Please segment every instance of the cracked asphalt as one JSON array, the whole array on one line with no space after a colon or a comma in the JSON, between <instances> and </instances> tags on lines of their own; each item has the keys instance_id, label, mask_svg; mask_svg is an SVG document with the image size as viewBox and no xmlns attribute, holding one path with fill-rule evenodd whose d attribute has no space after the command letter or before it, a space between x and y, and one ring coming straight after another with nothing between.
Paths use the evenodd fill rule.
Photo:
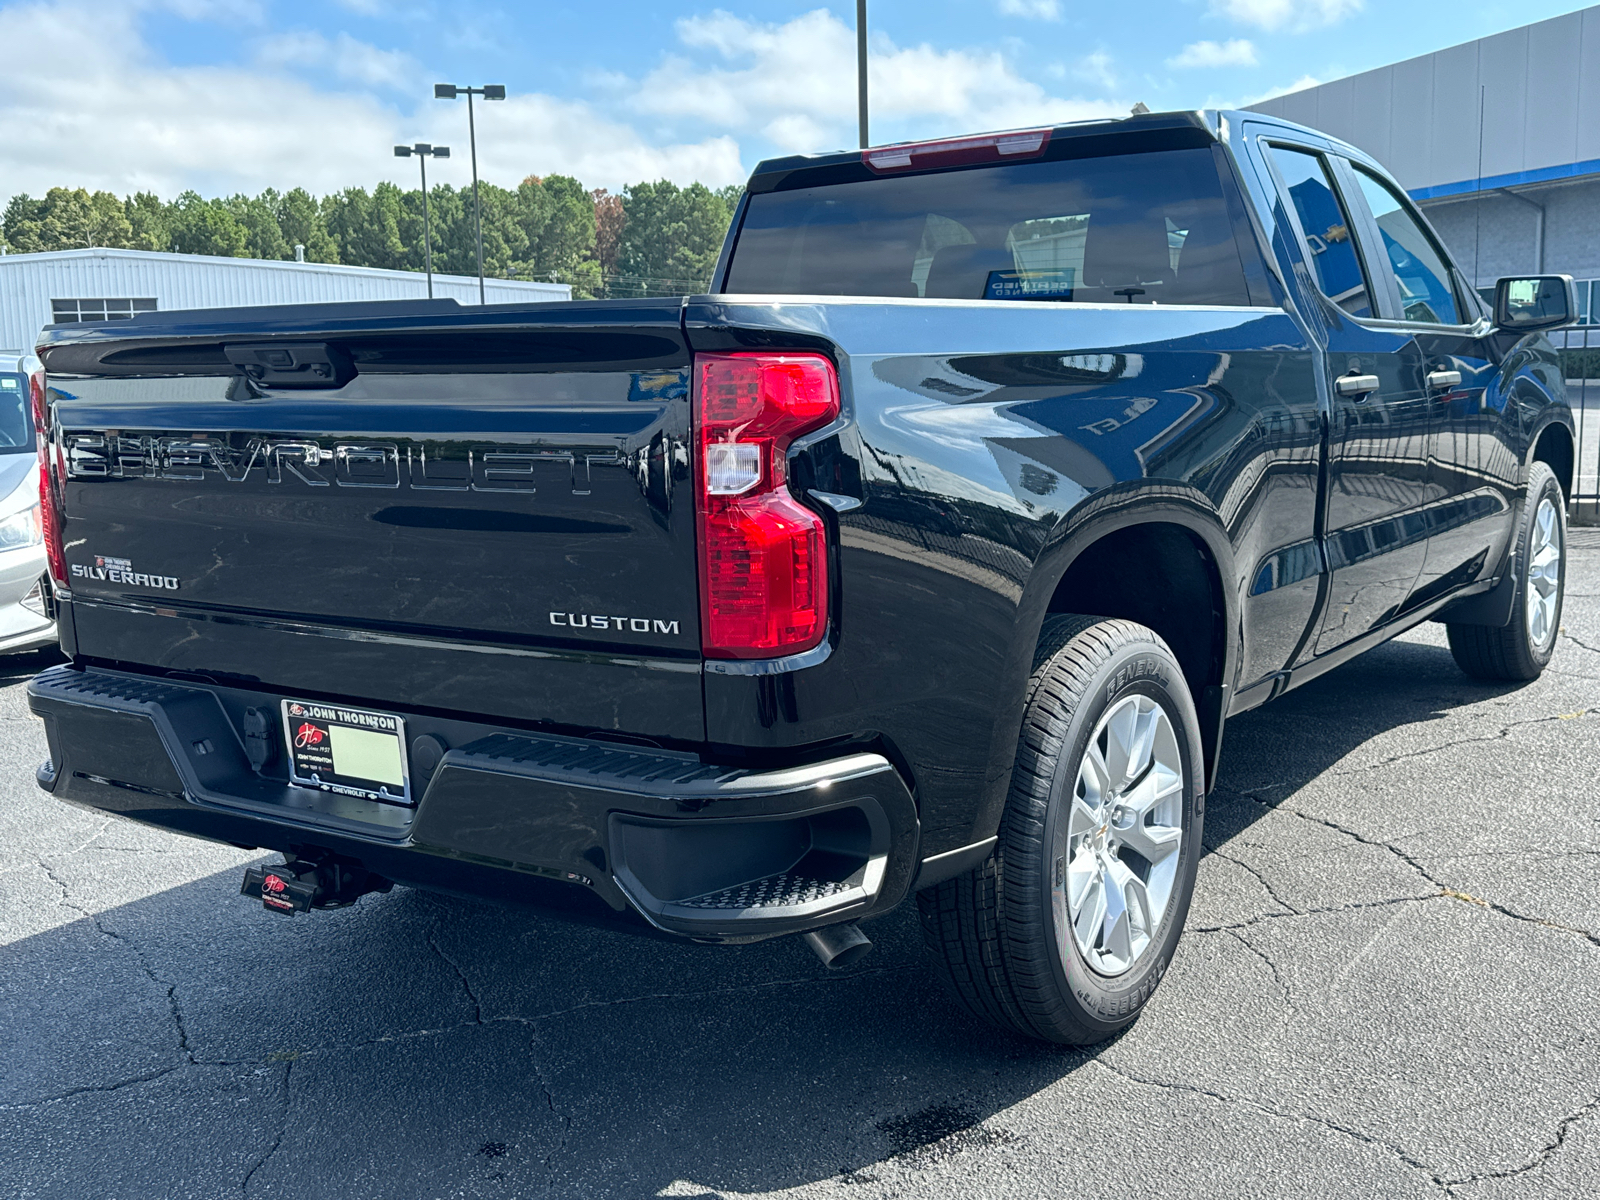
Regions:
<instances>
[{"instance_id":1,"label":"cracked asphalt","mask_svg":"<svg viewBox=\"0 0 1600 1200\"><path fill-rule=\"evenodd\" d=\"M45 739L25 708L23 682L45 659L0 660L0 1195L8 1198L431 1197L1126 1197L1595 1197L1600 1183L1600 532L1575 530L1563 635L1553 667L1534 685L1486 688L1456 671L1438 626L1428 625L1231 724L1189 928L1162 989L1131 1033L1087 1052L1025 1044L970 1022L940 990L909 907L868 927L877 948L857 969L828 974L797 940L738 949L679 946L558 923L535 914L397 889L339 912L284 920L238 897L240 870L258 857L97 818L48 799L31 782Z\"/></svg>"}]
</instances>

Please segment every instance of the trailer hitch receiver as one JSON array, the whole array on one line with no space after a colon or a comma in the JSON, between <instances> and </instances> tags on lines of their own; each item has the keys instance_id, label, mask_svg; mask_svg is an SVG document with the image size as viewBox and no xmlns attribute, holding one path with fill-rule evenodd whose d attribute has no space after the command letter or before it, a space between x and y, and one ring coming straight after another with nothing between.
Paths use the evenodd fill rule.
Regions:
<instances>
[{"instance_id":1,"label":"trailer hitch receiver","mask_svg":"<svg viewBox=\"0 0 1600 1200\"><path fill-rule=\"evenodd\" d=\"M241 895L259 899L267 910L291 916L297 912L344 907L370 892L386 893L393 887L392 881L367 871L355 861L328 855L311 858L295 857L278 866L253 867L246 870L241 887Z\"/></svg>"}]
</instances>

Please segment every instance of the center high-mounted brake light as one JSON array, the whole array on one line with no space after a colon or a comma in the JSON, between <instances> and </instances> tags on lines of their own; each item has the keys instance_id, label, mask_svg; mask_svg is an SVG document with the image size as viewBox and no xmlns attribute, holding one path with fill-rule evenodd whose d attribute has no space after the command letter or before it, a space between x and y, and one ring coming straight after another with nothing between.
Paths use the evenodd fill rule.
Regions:
<instances>
[{"instance_id":1,"label":"center high-mounted brake light","mask_svg":"<svg viewBox=\"0 0 1600 1200\"><path fill-rule=\"evenodd\" d=\"M819 354L756 352L696 355L694 368L696 415L698 429L697 498L703 652L709 657L744 659L780 656L810 649L820 643L826 630L828 582L825 528L818 514L796 502L785 484L785 454L795 438L830 423L840 412L838 380L832 362Z\"/></svg>"},{"instance_id":2,"label":"center high-mounted brake light","mask_svg":"<svg viewBox=\"0 0 1600 1200\"><path fill-rule=\"evenodd\" d=\"M958 166L1034 157L1044 154L1052 129L1046 128L913 143L904 143L864 150L861 157L868 168L878 173L915 168Z\"/></svg>"},{"instance_id":3,"label":"center high-mounted brake light","mask_svg":"<svg viewBox=\"0 0 1600 1200\"><path fill-rule=\"evenodd\" d=\"M45 372L41 369L30 373L31 406L37 441L40 497L40 517L49 570L58 590L67 590L67 570L64 557L59 478L53 480L50 459L49 415L47 402Z\"/></svg>"}]
</instances>

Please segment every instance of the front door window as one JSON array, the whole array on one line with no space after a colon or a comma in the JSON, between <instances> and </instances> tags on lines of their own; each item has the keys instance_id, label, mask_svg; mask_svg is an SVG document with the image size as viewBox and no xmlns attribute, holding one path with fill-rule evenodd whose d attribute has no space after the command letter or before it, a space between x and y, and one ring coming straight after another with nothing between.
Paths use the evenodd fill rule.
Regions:
<instances>
[{"instance_id":1,"label":"front door window","mask_svg":"<svg viewBox=\"0 0 1600 1200\"><path fill-rule=\"evenodd\" d=\"M1450 325L1463 323L1445 262L1429 236L1389 186L1357 165L1353 171L1381 234L1386 264L1398 283L1403 319L1410 322ZM1374 263L1374 270L1384 270L1384 262Z\"/></svg>"}]
</instances>

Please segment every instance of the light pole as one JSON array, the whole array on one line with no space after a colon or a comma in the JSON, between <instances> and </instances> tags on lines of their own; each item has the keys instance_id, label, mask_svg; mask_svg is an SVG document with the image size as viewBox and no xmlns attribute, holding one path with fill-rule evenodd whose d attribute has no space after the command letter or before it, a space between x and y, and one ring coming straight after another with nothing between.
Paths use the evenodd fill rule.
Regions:
<instances>
[{"instance_id":1,"label":"light pole","mask_svg":"<svg viewBox=\"0 0 1600 1200\"><path fill-rule=\"evenodd\" d=\"M435 84L434 95L436 99L455 99L460 95L466 95L468 101L469 119L469 146L472 164L474 203L474 216L478 272L480 291L480 304L485 303L482 238L481 233L481 216L475 146L475 127L472 102L473 95L481 95L486 101L506 99L505 85L487 85L477 88L460 86L452 84Z\"/></svg>"},{"instance_id":2,"label":"light pole","mask_svg":"<svg viewBox=\"0 0 1600 1200\"><path fill-rule=\"evenodd\" d=\"M860 148L864 149L869 146L867 43L867 0L857 0L856 11L856 29L858 64L858 115Z\"/></svg>"},{"instance_id":3,"label":"light pole","mask_svg":"<svg viewBox=\"0 0 1600 1200\"><path fill-rule=\"evenodd\" d=\"M426 160L429 156L447 159L450 155L449 147L418 142L412 146L394 146L395 157L418 157L421 170L421 183L424 217L425 256L428 298L433 299L430 225L428 187L426 180Z\"/></svg>"}]
</instances>

